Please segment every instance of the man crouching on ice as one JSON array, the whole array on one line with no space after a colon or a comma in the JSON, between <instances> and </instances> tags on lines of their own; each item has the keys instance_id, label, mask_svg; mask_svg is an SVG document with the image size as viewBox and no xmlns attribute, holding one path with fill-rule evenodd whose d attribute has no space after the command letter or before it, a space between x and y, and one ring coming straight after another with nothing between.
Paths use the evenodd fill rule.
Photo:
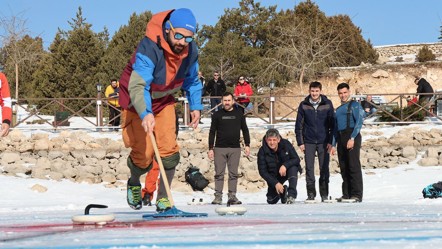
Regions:
<instances>
[{"instance_id":1,"label":"man crouching on ice","mask_svg":"<svg viewBox=\"0 0 442 249\"><path fill-rule=\"evenodd\" d=\"M263 139L262 146L259 150L258 155L258 161L257 159L259 173L263 179L267 182L268 187L267 198L267 202L270 204L276 204L281 198L281 203L294 204L297 196L297 192L296 188L297 182L297 174L302 172L300 164L300 160L292 144L288 140L281 138L281 137L277 129L269 129ZM282 184L286 181L290 182L288 187Z\"/></svg>"}]
</instances>

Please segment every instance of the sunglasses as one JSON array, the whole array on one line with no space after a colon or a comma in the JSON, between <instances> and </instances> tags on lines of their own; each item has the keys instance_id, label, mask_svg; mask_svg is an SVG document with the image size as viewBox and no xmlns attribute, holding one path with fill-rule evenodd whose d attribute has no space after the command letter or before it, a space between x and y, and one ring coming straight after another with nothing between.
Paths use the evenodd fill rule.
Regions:
<instances>
[{"instance_id":1,"label":"sunglasses","mask_svg":"<svg viewBox=\"0 0 442 249\"><path fill-rule=\"evenodd\" d=\"M239 78L239 80L244 80L244 78Z\"/></svg>"},{"instance_id":2,"label":"sunglasses","mask_svg":"<svg viewBox=\"0 0 442 249\"><path fill-rule=\"evenodd\" d=\"M194 37L192 36L184 36L183 34L176 32L172 25L170 21L168 21L170 25L171 29L175 34L174 33L174 37L176 40L180 40L184 38L186 43L189 43L193 41L194 39Z\"/></svg>"},{"instance_id":3,"label":"sunglasses","mask_svg":"<svg viewBox=\"0 0 442 249\"><path fill-rule=\"evenodd\" d=\"M215 74L214 77L218 77L220 75Z\"/></svg>"}]
</instances>

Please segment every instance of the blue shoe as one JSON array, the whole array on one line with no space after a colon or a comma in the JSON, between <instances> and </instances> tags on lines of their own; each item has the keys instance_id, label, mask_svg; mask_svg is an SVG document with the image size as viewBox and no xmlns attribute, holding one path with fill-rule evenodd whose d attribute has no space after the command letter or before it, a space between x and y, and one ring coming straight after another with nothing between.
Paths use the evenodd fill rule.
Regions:
<instances>
[{"instance_id":1,"label":"blue shoe","mask_svg":"<svg viewBox=\"0 0 442 249\"><path fill-rule=\"evenodd\" d=\"M172 207L170 202L167 197L166 199L165 197L160 199L156 202L156 211L161 213L162 212L169 210Z\"/></svg>"},{"instance_id":2,"label":"blue shoe","mask_svg":"<svg viewBox=\"0 0 442 249\"><path fill-rule=\"evenodd\" d=\"M127 202L129 206L133 209L138 210L142 208L141 188L141 185L134 186L130 186L128 181L127 188Z\"/></svg>"}]
</instances>

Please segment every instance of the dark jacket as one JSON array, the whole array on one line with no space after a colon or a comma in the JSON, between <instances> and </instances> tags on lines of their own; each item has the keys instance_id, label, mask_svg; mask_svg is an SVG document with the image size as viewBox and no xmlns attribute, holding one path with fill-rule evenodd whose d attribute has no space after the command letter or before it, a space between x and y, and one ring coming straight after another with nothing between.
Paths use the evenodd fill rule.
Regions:
<instances>
[{"instance_id":1,"label":"dark jacket","mask_svg":"<svg viewBox=\"0 0 442 249\"><path fill-rule=\"evenodd\" d=\"M295 126L295 130L296 138L298 146L305 144L319 144L332 143L332 138L335 122L334 110L332 102L325 96L321 94L321 101L318 106L316 110L313 106L309 101L310 95L301 102L298 108L298 112Z\"/></svg>"},{"instance_id":2,"label":"dark jacket","mask_svg":"<svg viewBox=\"0 0 442 249\"><path fill-rule=\"evenodd\" d=\"M434 91L432 87L429 82L424 79L425 78L420 78L420 80L418 82L417 93L434 93ZM433 96L429 95L423 95L419 96L419 99L423 98L427 98L429 99Z\"/></svg>"},{"instance_id":3,"label":"dark jacket","mask_svg":"<svg viewBox=\"0 0 442 249\"><path fill-rule=\"evenodd\" d=\"M206 88L206 92L211 96L223 96L223 95L226 91L226 87L225 83L222 79L218 79L218 80L216 83L212 78L208 83Z\"/></svg>"},{"instance_id":4,"label":"dark jacket","mask_svg":"<svg viewBox=\"0 0 442 249\"><path fill-rule=\"evenodd\" d=\"M265 137L263 138L262 147L259 149L257 162L258 164L258 170L261 177L266 181L269 186L275 186L279 182L277 178L279 174L279 169L283 164L287 169L293 167L297 167L298 171L302 172L300 164L300 160L292 144L287 140L281 138L280 142L279 142L277 151L275 152L269 148L266 142Z\"/></svg>"}]
</instances>

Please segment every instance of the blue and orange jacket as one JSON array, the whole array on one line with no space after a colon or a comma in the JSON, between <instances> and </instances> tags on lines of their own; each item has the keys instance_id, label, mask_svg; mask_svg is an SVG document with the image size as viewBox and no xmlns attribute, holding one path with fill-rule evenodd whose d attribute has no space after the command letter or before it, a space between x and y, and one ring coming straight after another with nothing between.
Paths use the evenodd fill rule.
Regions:
<instances>
[{"instance_id":1,"label":"blue and orange jacket","mask_svg":"<svg viewBox=\"0 0 442 249\"><path fill-rule=\"evenodd\" d=\"M173 94L182 89L184 90L189 101L189 106L191 110L203 110L201 102L202 87L198 77L198 51L195 42L191 42L180 54L175 54L171 49L164 37L167 35L164 30L164 23L168 20L170 13L174 10L170 10L153 15L147 26L145 36L141 41L131 59L124 70L120 79L120 97L119 101L122 108L127 109L134 108L142 120L149 113L156 114L160 112L164 107L176 103ZM128 94L131 99L125 98ZM127 86L127 94L126 91L125 86Z\"/></svg>"},{"instance_id":2,"label":"blue and orange jacket","mask_svg":"<svg viewBox=\"0 0 442 249\"><path fill-rule=\"evenodd\" d=\"M12 104L9 85L6 77L4 74L0 72L0 102L2 119L2 123L6 123L10 125L12 116L12 112L11 105Z\"/></svg>"}]
</instances>

